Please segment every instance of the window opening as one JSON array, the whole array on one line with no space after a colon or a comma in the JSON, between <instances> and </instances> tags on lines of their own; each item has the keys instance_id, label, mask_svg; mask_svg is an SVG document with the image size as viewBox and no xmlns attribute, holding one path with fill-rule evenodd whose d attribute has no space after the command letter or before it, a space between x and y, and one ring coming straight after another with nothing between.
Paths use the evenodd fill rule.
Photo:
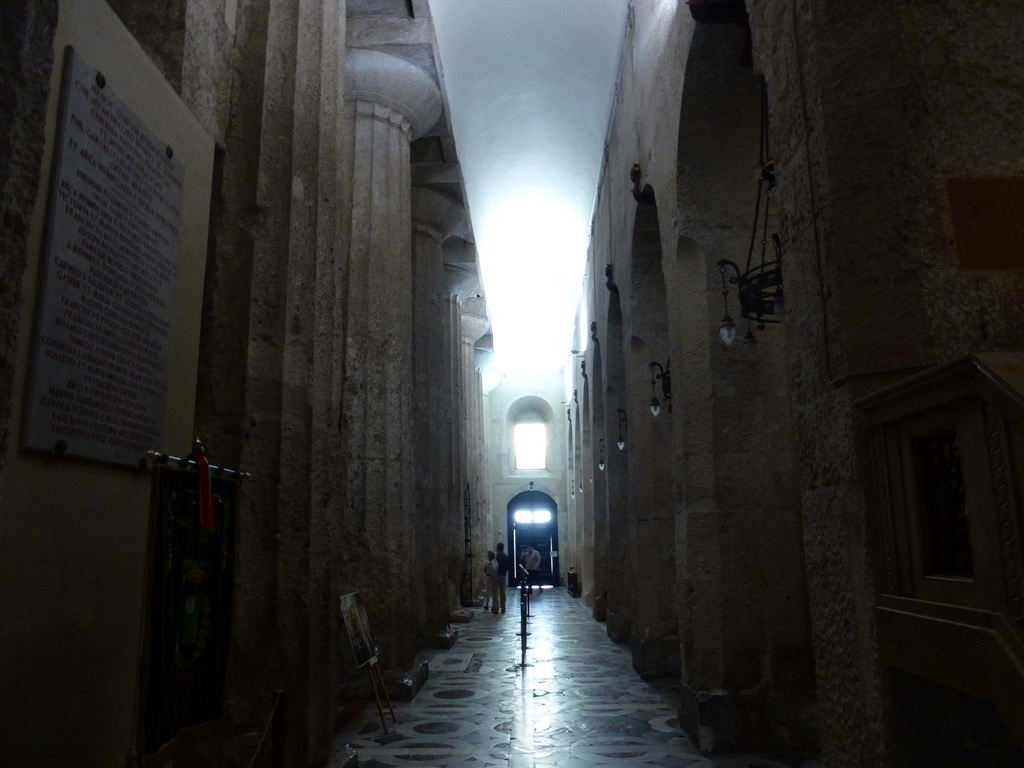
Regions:
<instances>
[{"instance_id":1,"label":"window opening","mask_svg":"<svg viewBox=\"0 0 1024 768\"><path fill-rule=\"evenodd\" d=\"M546 426L542 423L522 423L515 425L513 434L515 454L515 469L520 470L535 470L546 469L546 449L547 445Z\"/></svg>"}]
</instances>

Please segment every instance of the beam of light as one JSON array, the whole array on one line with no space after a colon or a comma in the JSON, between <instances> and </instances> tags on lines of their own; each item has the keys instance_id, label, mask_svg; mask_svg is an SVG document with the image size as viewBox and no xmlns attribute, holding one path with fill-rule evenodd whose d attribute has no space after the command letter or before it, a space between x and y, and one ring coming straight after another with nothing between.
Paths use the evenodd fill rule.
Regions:
<instances>
[{"instance_id":1,"label":"beam of light","mask_svg":"<svg viewBox=\"0 0 1024 768\"><path fill-rule=\"evenodd\" d=\"M494 342L496 370L555 370L564 366L567 352L574 346L573 330L582 287L591 220L623 42L628 0L435 0L431 4L451 118L465 185Z\"/></svg>"}]
</instances>

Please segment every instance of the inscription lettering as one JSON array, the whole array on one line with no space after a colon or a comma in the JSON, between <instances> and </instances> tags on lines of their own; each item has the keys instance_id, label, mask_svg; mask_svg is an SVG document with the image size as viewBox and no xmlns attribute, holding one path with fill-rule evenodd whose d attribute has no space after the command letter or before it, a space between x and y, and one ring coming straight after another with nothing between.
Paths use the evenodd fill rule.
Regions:
<instances>
[{"instance_id":1,"label":"inscription lettering","mask_svg":"<svg viewBox=\"0 0 1024 768\"><path fill-rule=\"evenodd\" d=\"M59 438L67 442L69 454L134 465L145 449L160 445L168 386L169 350L184 181L184 166L118 96L110 85L98 86L96 71L70 48L63 107L51 203L51 220L34 352L35 360L25 444L49 450Z\"/></svg>"}]
</instances>

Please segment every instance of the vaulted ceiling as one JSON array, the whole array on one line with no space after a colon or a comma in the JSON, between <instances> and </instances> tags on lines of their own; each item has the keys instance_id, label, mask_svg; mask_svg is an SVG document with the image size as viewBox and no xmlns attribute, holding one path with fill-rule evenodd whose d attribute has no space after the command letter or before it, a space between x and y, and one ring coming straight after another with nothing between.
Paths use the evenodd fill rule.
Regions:
<instances>
[{"instance_id":1,"label":"vaulted ceiling","mask_svg":"<svg viewBox=\"0 0 1024 768\"><path fill-rule=\"evenodd\" d=\"M447 268L482 277L481 289L470 280L463 298L467 311L488 315L499 369L556 369L563 366L572 347L576 313L583 285L588 239L627 20L628 0L349 0L347 45L391 53L416 64L442 85L447 107L435 126L412 144L412 182L466 203L469 214L466 227L445 245Z\"/></svg>"}]
</instances>

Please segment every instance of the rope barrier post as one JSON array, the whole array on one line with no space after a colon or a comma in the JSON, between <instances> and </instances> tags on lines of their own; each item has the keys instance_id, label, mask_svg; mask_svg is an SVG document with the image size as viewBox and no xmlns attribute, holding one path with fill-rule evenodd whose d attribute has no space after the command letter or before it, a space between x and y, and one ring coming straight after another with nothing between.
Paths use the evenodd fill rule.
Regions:
<instances>
[{"instance_id":1,"label":"rope barrier post","mask_svg":"<svg viewBox=\"0 0 1024 768\"><path fill-rule=\"evenodd\" d=\"M527 638L529 634L527 630L529 614L529 604L528 575L523 568L523 575L519 578L520 596L520 632L518 633L521 639L521 662L518 666L522 668L529 666L526 662Z\"/></svg>"}]
</instances>

